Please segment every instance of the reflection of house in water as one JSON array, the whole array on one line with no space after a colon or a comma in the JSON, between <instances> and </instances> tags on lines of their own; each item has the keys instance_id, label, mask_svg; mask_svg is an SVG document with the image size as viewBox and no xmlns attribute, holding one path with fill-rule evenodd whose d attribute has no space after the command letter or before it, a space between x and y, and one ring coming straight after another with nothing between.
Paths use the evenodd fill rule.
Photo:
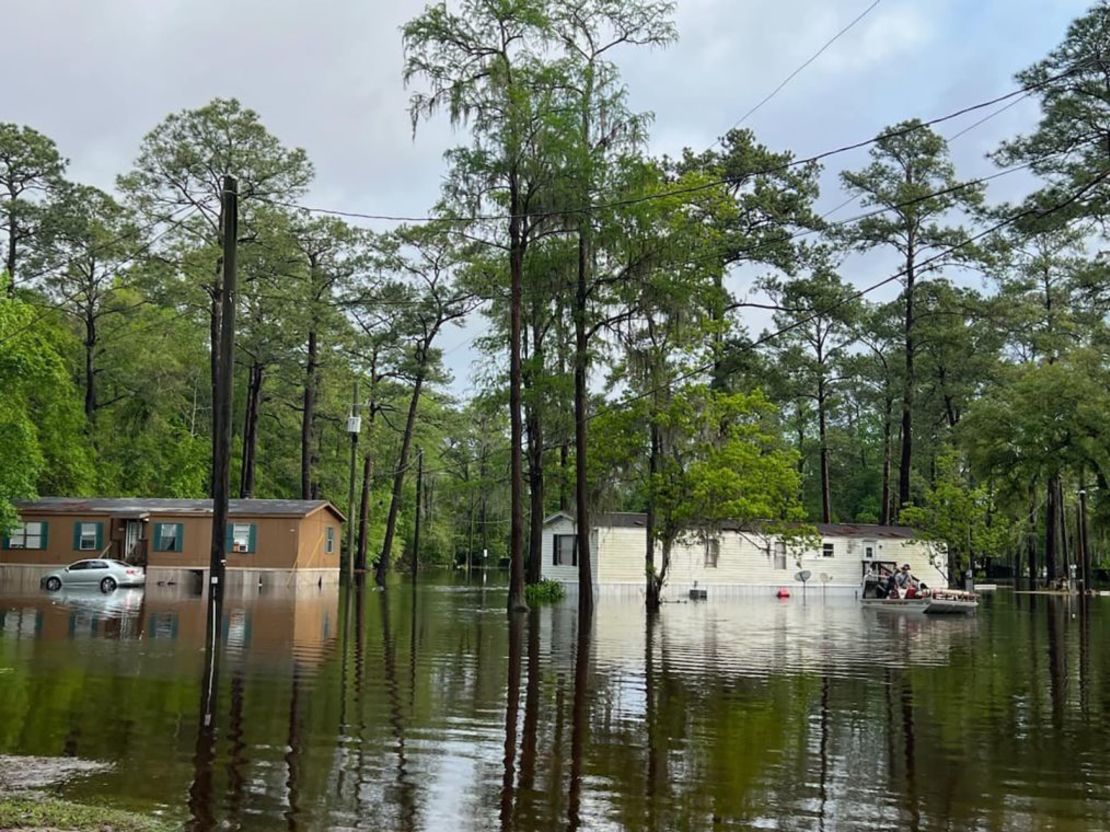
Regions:
<instances>
[{"instance_id":1,"label":"reflection of house in water","mask_svg":"<svg viewBox=\"0 0 1110 832\"><path fill-rule=\"evenodd\" d=\"M150 587L146 590L121 590L108 596L92 592L0 598L0 638L35 638L48 642L83 638L140 639L190 650L203 649L205 637L205 599L190 595L180 587ZM310 661L322 658L333 648L337 632L338 587L303 588L225 599L223 611L223 637L226 650L247 652L252 656L259 655Z\"/></svg>"}]
</instances>

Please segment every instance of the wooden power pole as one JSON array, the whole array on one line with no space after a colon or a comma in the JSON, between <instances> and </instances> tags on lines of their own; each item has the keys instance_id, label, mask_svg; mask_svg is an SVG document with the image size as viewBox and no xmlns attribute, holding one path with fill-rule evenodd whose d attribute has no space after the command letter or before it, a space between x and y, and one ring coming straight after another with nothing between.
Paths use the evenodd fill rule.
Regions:
<instances>
[{"instance_id":1,"label":"wooden power pole","mask_svg":"<svg viewBox=\"0 0 1110 832\"><path fill-rule=\"evenodd\" d=\"M349 482L347 506L347 533L346 548L341 552L340 565L340 573L350 579L353 575L354 559L355 501L356 471L361 417L359 413L359 383L356 378L353 387L353 395L350 414L347 429L351 439L349 471Z\"/></svg>"},{"instance_id":2,"label":"wooden power pole","mask_svg":"<svg viewBox=\"0 0 1110 832\"><path fill-rule=\"evenodd\" d=\"M213 514L209 572L208 619L206 623L206 662L203 694L210 704L203 709L206 726L211 720L215 707L216 673L221 626L225 571L230 475L229 462L231 438L236 296L236 267L238 224L238 184L235 176L224 176L222 200L222 285L220 291L221 315L218 344L212 344L218 353L218 374L215 388L212 469Z\"/></svg>"}]
</instances>

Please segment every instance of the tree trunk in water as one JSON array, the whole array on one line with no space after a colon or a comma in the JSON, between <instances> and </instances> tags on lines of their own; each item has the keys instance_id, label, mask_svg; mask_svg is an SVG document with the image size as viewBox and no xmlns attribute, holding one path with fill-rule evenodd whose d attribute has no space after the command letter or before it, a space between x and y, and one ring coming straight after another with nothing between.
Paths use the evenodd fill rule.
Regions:
<instances>
[{"instance_id":1,"label":"tree trunk in water","mask_svg":"<svg viewBox=\"0 0 1110 832\"><path fill-rule=\"evenodd\" d=\"M257 435L262 389L264 378L264 367L255 361L250 368L247 402L244 426L244 433L241 472L240 498L245 499L252 497L254 488Z\"/></svg>"},{"instance_id":2,"label":"tree trunk in water","mask_svg":"<svg viewBox=\"0 0 1110 832\"><path fill-rule=\"evenodd\" d=\"M531 369L522 379L531 392L526 409L529 473L530 504L529 509L529 548L526 575L526 583L537 583L541 580L542 568L542 536L545 498L544 457L544 441L542 415L542 402L538 400L535 379L538 373L542 373L543 355L541 344L542 337L538 311L532 310L532 352Z\"/></svg>"},{"instance_id":3,"label":"tree trunk in water","mask_svg":"<svg viewBox=\"0 0 1110 832\"><path fill-rule=\"evenodd\" d=\"M831 523L831 509L829 463L827 436L827 419L825 385L823 377L818 379L818 397L817 401L818 409L819 435L820 448L819 455L819 469L821 492L821 514L823 523Z\"/></svg>"},{"instance_id":4,"label":"tree trunk in water","mask_svg":"<svg viewBox=\"0 0 1110 832\"><path fill-rule=\"evenodd\" d=\"M898 498L898 504L895 510L896 515L902 506L910 502L912 459L912 413L915 383L914 354L915 349L913 333L914 321L914 253L913 243L911 239L906 268L905 320L904 325L905 359L905 373L902 402L901 423L901 447Z\"/></svg>"},{"instance_id":5,"label":"tree trunk in water","mask_svg":"<svg viewBox=\"0 0 1110 832\"><path fill-rule=\"evenodd\" d=\"M1036 537L1036 504L1035 495L1031 495L1031 503L1029 515L1029 532L1027 536L1027 543L1029 575L1028 587L1030 591L1035 590L1038 584L1037 550Z\"/></svg>"},{"instance_id":6,"label":"tree trunk in water","mask_svg":"<svg viewBox=\"0 0 1110 832\"><path fill-rule=\"evenodd\" d=\"M579 599L579 611L591 612L593 603L593 588L590 539L591 527L589 516L587 469L588 438L587 361L588 339L586 331L586 311L588 284L589 254L586 225L586 219L579 231L577 291L575 309L575 367L574 390L575 432L576 458L575 462L576 538L578 555Z\"/></svg>"},{"instance_id":7,"label":"tree trunk in water","mask_svg":"<svg viewBox=\"0 0 1110 832\"><path fill-rule=\"evenodd\" d=\"M542 550L545 492L543 465L543 445L541 420L538 413L534 413L529 431L529 442L530 528L529 551L527 567L527 583L538 583L542 576Z\"/></svg>"},{"instance_id":8,"label":"tree trunk in water","mask_svg":"<svg viewBox=\"0 0 1110 832\"><path fill-rule=\"evenodd\" d=\"M1055 475L1048 479L1046 498L1045 541L1045 560L1046 580L1050 588L1058 577L1057 558L1058 529L1057 490L1057 479Z\"/></svg>"},{"instance_id":9,"label":"tree trunk in water","mask_svg":"<svg viewBox=\"0 0 1110 832\"><path fill-rule=\"evenodd\" d=\"M316 331L312 330L308 333L307 360L303 402L301 437L301 499L306 500L312 499L312 483L313 451L312 447L317 377L318 348Z\"/></svg>"},{"instance_id":10,"label":"tree trunk in water","mask_svg":"<svg viewBox=\"0 0 1110 832\"><path fill-rule=\"evenodd\" d=\"M883 450L881 504L879 521L881 525L888 525L891 521L891 494L890 483L891 479L892 433L891 417L893 404L892 399L887 397L883 428Z\"/></svg>"},{"instance_id":11,"label":"tree trunk in water","mask_svg":"<svg viewBox=\"0 0 1110 832\"><path fill-rule=\"evenodd\" d=\"M521 355L522 327L521 316L524 243L521 231L519 177L514 163L510 176L509 226L510 246L510 385L509 395L510 417L510 585L508 599L508 611L527 611L524 589L524 526L522 446L523 442L522 403L522 368Z\"/></svg>"},{"instance_id":12,"label":"tree trunk in water","mask_svg":"<svg viewBox=\"0 0 1110 832\"><path fill-rule=\"evenodd\" d=\"M96 381L96 348L98 340L95 317L91 312L85 316L85 323L86 335L84 343L85 351L85 390L84 407L87 428L91 429L94 422L97 408Z\"/></svg>"},{"instance_id":13,"label":"tree trunk in water","mask_svg":"<svg viewBox=\"0 0 1110 832\"><path fill-rule=\"evenodd\" d=\"M371 483L373 472L372 456L368 454L364 457L363 476L358 523L358 531L357 552L354 567L356 572L361 573L366 570L367 560L369 505L371 493Z\"/></svg>"},{"instance_id":14,"label":"tree trunk in water","mask_svg":"<svg viewBox=\"0 0 1110 832\"><path fill-rule=\"evenodd\" d=\"M413 435L418 405L424 379L424 365L427 359L426 351L421 351L420 368L416 377L407 415L397 467L394 474L393 488L381 552L377 566L375 579L378 585L385 588L389 564L389 558L395 532L397 518L399 511L409 452Z\"/></svg>"},{"instance_id":15,"label":"tree trunk in water","mask_svg":"<svg viewBox=\"0 0 1110 832\"><path fill-rule=\"evenodd\" d=\"M654 561L655 537L655 515L654 482L649 487L646 520L645 574L646 584L646 604L649 614L659 609L660 600L655 581L656 571ZM658 469L659 444L659 429L653 422L650 427L649 475L653 481Z\"/></svg>"}]
</instances>

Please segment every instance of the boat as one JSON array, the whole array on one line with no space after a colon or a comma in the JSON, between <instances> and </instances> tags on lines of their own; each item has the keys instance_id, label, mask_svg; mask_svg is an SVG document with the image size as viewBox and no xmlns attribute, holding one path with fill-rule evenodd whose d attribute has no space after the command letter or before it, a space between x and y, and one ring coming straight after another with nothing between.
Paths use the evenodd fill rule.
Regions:
<instances>
[{"instance_id":1,"label":"boat","mask_svg":"<svg viewBox=\"0 0 1110 832\"><path fill-rule=\"evenodd\" d=\"M861 605L867 608L937 615L946 614L973 614L979 606L979 598L978 593L945 588L932 589L919 583L920 589L912 593L907 593L903 590L895 590L893 595L884 595L881 586L881 574L868 574L864 579L860 599Z\"/></svg>"}]
</instances>

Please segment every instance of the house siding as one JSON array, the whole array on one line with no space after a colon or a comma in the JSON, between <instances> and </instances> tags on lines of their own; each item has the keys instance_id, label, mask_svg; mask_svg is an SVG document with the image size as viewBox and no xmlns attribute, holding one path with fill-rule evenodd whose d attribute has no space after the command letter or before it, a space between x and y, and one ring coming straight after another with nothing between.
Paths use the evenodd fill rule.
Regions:
<instances>
[{"instance_id":1,"label":"house siding","mask_svg":"<svg viewBox=\"0 0 1110 832\"><path fill-rule=\"evenodd\" d=\"M787 550L783 569L775 556L776 540L749 533L725 531L716 534L720 549L716 567L707 565L705 540L694 538L678 542L673 546L664 597L684 596L691 588L717 589L719 594L779 588L800 589L795 576L801 569L811 572L809 587L844 592L857 590L861 584L867 547L872 547L872 561L909 563L914 574L929 585L945 585L944 556L932 557L934 549L928 543L893 537L825 536L814 550L800 552ZM638 593L644 586L645 527L606 526L595 530L594 571L596 587ZM567 583L577 583L577 569L552 565L554 534L574 534L574 521L562 516L549 520L544 529L544 577ZM833 545L833 557L822 555L824 543ZM661 564L661 552L657 543L654 563L657 570Z\"/></svg>"},{"instance_id":2,"label":"house siding","mask_svg":"<svg viewBox=\"0 0 1110 832\"><path fill-rule=\"evenodd\" d=\"M324 505L303 516L232 514L228 523L249 523L254 525L254 552L227 552L226 567L230 570L308 570L324 572L338 569L342 530L342 521L328 506ZM48 530L46 548L41 550L21 549L0 549L0 566L29 567L34 571L45 571L85 558L98 556L100 551L77 551L73 545L75 523L90 522L102 523L102 550L111 543L116 544L106 557L118 558L127 515L117 517L110 511L101 509L96 513L73 514L57 511L43 511L28 507L21 510L21 520L28 522L46 522ZM142 518L141 539L145 542L147 568L165 575L173 571L206 569L210 563L212 519L210 515L170 511L150 511ZM182 543L180 552L155 552L157 526L163 523L179 524L182 528ZM330 555L325 552L327 528L333 529L336 550Z\"/></svg>"},{"instance_id":3,"label":"house siding","mask_svg":"<svg viewBox=\"0 0 1110 832\"><path fill-rule=\"evenodd\" d=\"M570 566L556 566L553 561L554 555L554 536L559 535L569 535L578 533L574 521L564 516L559 517L546 523L543 531L542 564L541 574L544 579L549 579L576 586L579 578L577 564ZM592 573L595 577L593 581L597 582L599 558L598 535L596 531L592 536L591 555Z\"/></svg>"}]
</instances>

